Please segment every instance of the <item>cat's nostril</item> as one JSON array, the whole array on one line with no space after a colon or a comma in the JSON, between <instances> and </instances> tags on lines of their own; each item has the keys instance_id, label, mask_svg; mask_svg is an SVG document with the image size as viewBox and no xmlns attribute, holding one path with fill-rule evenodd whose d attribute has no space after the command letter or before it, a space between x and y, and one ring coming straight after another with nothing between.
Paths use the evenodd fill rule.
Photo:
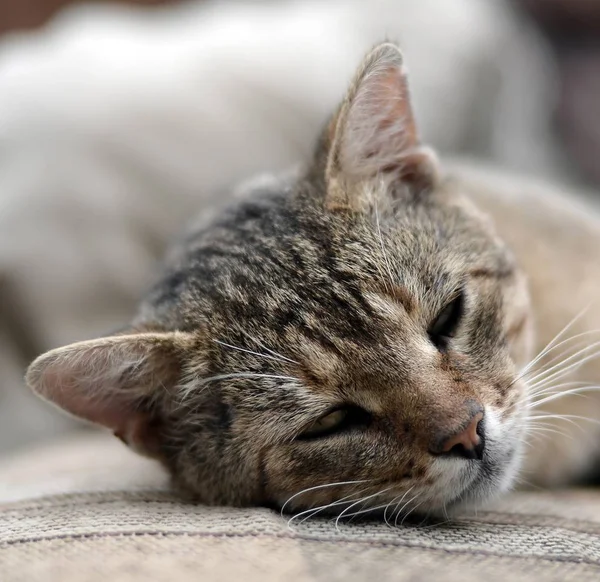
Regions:
<instances>
[{"instance_id":1,"label":"cat's nostril","mask_svg":"<svg viewBox=\"0 0 600 582\"><path fill-rule=\"evenodd\" d=\"M456 444L448 451L442 454L446 456L461 458L472 460L481 460L483 456L483 452L484 448L482 441L472 448L467 448L464 444L460 443Z\"/></svg>"},{"instance_id":2,"label":"cat's nostril","mask_svg":"<svg viewBox=\"0 0 600 582\"><path fill-rule=\"evenodd\" d=\"M483 413L479 412L472 417L467 427L449 437L443 439L436 449L431 451L434 455L460 458L472 460L482 460L485 446Z\"/></svg>"}]
</instances>

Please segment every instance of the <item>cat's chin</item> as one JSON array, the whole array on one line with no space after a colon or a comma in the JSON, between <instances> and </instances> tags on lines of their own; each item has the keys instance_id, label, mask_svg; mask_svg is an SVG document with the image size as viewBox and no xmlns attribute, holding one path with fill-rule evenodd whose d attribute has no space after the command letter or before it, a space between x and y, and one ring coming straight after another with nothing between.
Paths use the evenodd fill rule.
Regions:
<instances>
[{"instance_id":1,"label":"cat's chin","mask_svg":"<svg viewBox=\"0 0 600 582\"><path fill-rule=\"evenodd\" d=\"M513 488L521 463L521 457L520 450L513 450L507 453L503 462L492 462L488 460L483 462L472 471L472 477L464 487L451 496L434 500L427 509L427 515L435 517L452 518L481 509L485 508L491 503Z\"/></svg>"}]
</instances>

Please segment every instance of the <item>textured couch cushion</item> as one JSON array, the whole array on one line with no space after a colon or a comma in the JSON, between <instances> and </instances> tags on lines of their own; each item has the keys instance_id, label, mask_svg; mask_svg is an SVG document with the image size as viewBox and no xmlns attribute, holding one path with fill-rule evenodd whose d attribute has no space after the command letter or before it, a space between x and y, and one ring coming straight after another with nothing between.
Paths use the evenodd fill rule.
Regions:
<instances>
[{"instance_id":1,"label":"textured couch cushion","mask_svg":"<svg viewBox=\"0 0 600 582\"><path fill-rule=\"evenodd\" d=\"M2 462L0 470L0 578L1 582L142 581L192 581L297 582L438 580L468 582L521 580L600 581L600 492L585 491L515 494L491 510L442 526L407 526L391 528L382 523L348 523L336 528L331 520L313 520L291 527L278 513L263 509L212 508L181 503L168 492L166 476L150 462L132 455L117 440L96 435L39 449Z\"/></svg>"}]
</instances>

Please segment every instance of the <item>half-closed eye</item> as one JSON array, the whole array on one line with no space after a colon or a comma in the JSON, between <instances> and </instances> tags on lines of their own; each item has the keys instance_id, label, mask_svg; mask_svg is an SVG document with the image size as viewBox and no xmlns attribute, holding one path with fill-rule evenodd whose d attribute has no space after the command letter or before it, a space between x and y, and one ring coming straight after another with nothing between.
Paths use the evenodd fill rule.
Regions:
<instances>
[{"instance_id":1,"label":"half-closed eye","mask_svg":"<svg viewBox=\"0 0 600 582\"><path fill-rule=\"evenodd\" d=\"M320 417L307 427L298 437L299 440L306 440L326 437L359 427L363 427L367 425L370 419L370 414L360 407L352 406L347 406L334 409Z\"/></svg>"}]
</instances>

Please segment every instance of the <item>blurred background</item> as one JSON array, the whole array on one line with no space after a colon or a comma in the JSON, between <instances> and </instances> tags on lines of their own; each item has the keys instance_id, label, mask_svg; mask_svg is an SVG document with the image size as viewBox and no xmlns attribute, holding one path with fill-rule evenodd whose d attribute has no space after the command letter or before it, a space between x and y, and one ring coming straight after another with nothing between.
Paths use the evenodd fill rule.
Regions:
<instances>
[{"instance_id":1,"label":"blurred background","mask_svg":"<svg viewBox=\"0 0 600 582\"><path fill-rule=\"evenodd\" d=\"M231 186L257 172L280 170L308 157L319 129L335 106L364 52L384 38L398 41L404 49L410 72L414 105L424 139L446 155L480 158L508 170L599 189L600 169L600 2L585 0L154 0L91 2L72 0L1 0L0 5L0 455L72 429L75 424L32 398L21 379L27 363L41 351L118 329L132 315L137 299L158 273L157 266L168 242L195 213L212 211L228 201Z\"/></svg>"}]
</instances>

